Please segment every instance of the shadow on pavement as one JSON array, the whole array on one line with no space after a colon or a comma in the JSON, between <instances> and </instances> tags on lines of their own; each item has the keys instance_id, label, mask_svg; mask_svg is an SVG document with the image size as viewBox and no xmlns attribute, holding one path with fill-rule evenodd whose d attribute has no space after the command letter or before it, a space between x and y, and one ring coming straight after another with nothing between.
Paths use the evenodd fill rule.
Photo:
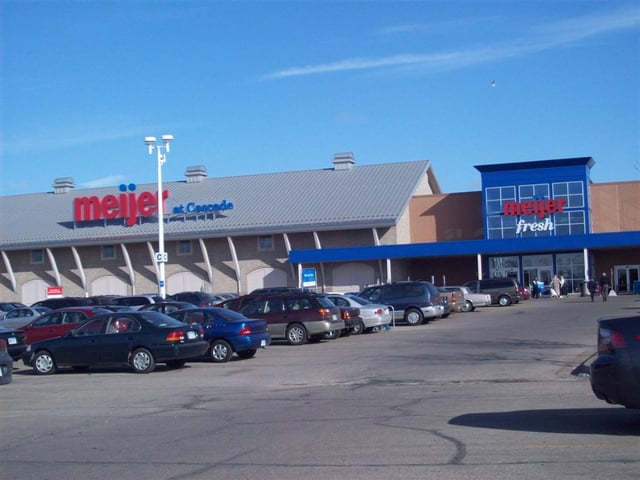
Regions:
<instances>
[{"instance_id":1,"label":"shadow on pavement","mask_svg":"<svg viewBox=\"0 0 640 480\"><path fill-rule=\"evenodd\" d=\"M457 416L450 420L448 424L468 427L537 432L578 434L601 434L627 436L640 436L640 410L627 409L613 406L604 408L576 409L528 410L504 412L474 413Z\"/></svg>"}]
</instances>

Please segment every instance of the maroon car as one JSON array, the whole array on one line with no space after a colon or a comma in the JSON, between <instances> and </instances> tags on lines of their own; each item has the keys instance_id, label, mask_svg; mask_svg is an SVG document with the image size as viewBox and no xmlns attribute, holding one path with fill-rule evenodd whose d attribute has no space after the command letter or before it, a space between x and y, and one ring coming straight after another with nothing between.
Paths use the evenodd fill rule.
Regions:
<instances>
[{"instance_id":1,"label":"maroon car","mask_svg":"<svg viewBox=\"0 0 640 480\"><path fill-rule=\"evenodd\" d=\"M63 308L46 313L19 329L25 332L25 343L28 344L47 339L64 335L77 326L87 320L99 314L110 313L110 310L99 307L83 306L78 307L73 307Z\"/></svg>"}]
</instances>

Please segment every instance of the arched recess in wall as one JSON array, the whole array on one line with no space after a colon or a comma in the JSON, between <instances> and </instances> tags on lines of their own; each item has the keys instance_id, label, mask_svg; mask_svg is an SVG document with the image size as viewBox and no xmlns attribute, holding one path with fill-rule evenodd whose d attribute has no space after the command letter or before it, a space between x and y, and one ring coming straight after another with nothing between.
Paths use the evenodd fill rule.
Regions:
<instances>
[{"instance_id":1,"label":"arched recess in wall","mask_svg":"<svg viewBox=\"0 0 640 480\"><path fill-rule=\"evenodd\" d=\"M191 272L185 272L180 272L170 276L167 280L167 294L172 295L180 292L189 291L205 291L205 280ZM206 293L211 293L207 291Z\"/></svg>"},{"instance_id":2,"label":"arched recess in wall","mask_svg":"<svg viewBox=\"0 0 640 480\"><path fill-rule=\"evenodd\" d=\"M21 289L21 302L27 305L30 305L38 301L43 300L47 298L47 288L49 285L44 281L40 279L36 279L25 282Z\"/></svg>"},{"instance_id":3,"label":"arched recess in wall","mask_svg":"<svg viewBox=\"0 0 640 480\"><path fill-rule=\"evenodd\" d=\"M339 291L361 291L365 286L375 282L375 269L369 265L358 263L348 263L336 266L333 270L332 289Z\"/></svg>"},{"instance_id":4,"label":"arched recess in wall","mask_svg":"<svg viewBox=\"0 0 640 480\"><path fill-rule=\"evenodd\" d=\"M261 268L250 272L247 276L247 292L260 288L275 287L288 286L288 276L285 270L270 268Z\"/></svg>"},{"instance_id":5,"label":"arched recess in wall","mask_svg":"<svg viewBox=\"0 0 640 480\"><path fill-rule=\"evenodd\" d=\"M125 296L130 294L127 282L121 278L113 275L107 275L98 278L92 281L90 288L91 295L118 295Z\"/></svg>"}]
</instances>

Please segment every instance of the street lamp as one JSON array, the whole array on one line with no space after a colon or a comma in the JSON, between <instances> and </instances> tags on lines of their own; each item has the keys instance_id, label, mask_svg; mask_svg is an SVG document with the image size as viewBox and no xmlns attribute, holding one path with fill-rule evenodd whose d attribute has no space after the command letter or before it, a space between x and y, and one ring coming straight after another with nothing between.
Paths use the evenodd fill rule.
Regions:
<instances>
[{"instance_id":1,"label":"street lamp","mask_svg":"<svg viewBox=\"0 0 640 480\"><path fill-rule=\"evenodd\" d=\"M158 231L159 247L158 251L155 255L155 259L158 266L158 270L159 276L158 280L159 288L159 295L164 299L166 296L165 271L165 264L168 260L168 256L165 251L164 232L164 221L162 179L162 166L166 160L166 155L170 150L170 144L173 139L173 135L163 135L161 138L163 145L156 145L156 137L151 136L145 137L144 141L148 148L148 154L152 155L155 148L157 155L157 207L158 223L159 227Z\"/></svg>"}]
</instances>

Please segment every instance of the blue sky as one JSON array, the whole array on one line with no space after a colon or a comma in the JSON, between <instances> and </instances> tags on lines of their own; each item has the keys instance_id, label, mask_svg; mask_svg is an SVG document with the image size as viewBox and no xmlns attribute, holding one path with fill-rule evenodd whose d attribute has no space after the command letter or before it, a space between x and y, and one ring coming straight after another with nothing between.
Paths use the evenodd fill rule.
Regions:
<instances>
[{"instance_id":1,"label":"blue sky","mask_svg":"<svg viewBox=\"0 0 640 480\"><path fill-rule=\"evenodd\" d=\"M635 1L530 0L498 1L147 1L54 1L4 0L0 5L1 84L1 195L51 191L55 177L72 177L77 188L156 182L156 158L148 156L143 137L172 134L175 139L163 170L163 180L183 180L186 167L205 164L210 178L330 167L334 152L353 152L357 165L429 159L444 193L480 190L480 176L473 165L590 156L597 161L591 172L593 182L640 180L640 4Z\"/></svg>"}]
</instances>

